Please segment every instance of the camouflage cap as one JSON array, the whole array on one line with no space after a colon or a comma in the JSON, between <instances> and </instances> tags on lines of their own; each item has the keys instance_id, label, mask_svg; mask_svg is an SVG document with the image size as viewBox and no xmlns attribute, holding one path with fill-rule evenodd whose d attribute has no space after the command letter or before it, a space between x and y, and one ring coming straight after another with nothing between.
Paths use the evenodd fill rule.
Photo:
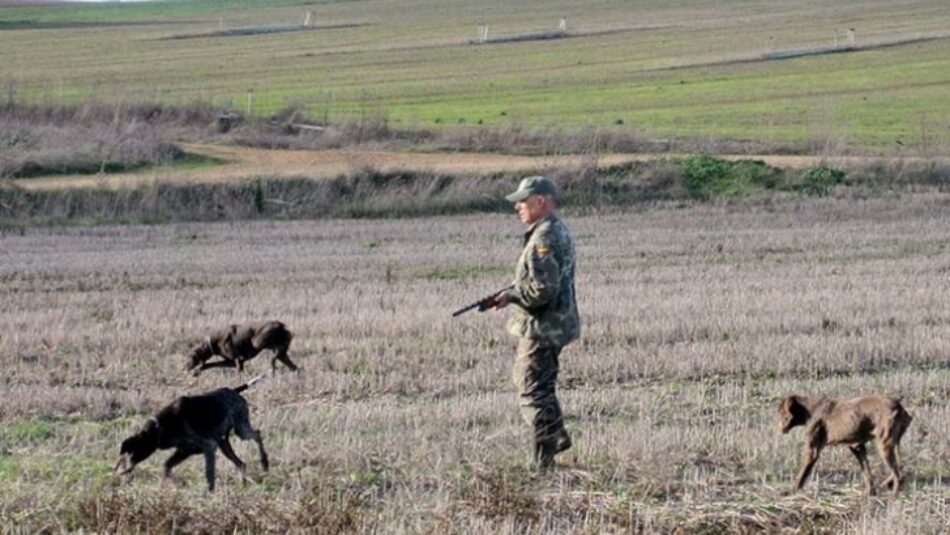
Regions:
<instances>
[{"instance_id":1,"label":"camouflage cap","mask_svg":"<svg viewBox=\"0 0 950 535\"><path fill-rule=\"evenodd\" d=\"M543 176L532 176L526 178L521 181L517 190L513 193L506 196L506 200L517 203L524 200L532 195L547 195L553 197L557 197L557 188L553 181Z\"/></svg>"}]
</instances>

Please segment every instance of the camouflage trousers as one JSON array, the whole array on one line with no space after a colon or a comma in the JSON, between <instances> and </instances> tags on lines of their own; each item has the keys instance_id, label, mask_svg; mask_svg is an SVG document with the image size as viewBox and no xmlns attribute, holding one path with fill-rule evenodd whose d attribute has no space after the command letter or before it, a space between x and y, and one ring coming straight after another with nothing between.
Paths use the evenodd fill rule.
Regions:
<instances>
[{"instance_id":1,"label":"camouflage trousers","mask_svg":"<svg viewBox=\"0 0 950 535\"><path fill-rule=\"evenodd\" d=\"M562 347L543 347L534 340L523 338L519 341L513 368L513 380L518 390L521 414L524 420L534 431L535 445L547 448L553 448L555 443L569 441L569 436L564 426L562 412L556 396L556 383L559 370L559 357Z\"/></svg>"}]
</instances>

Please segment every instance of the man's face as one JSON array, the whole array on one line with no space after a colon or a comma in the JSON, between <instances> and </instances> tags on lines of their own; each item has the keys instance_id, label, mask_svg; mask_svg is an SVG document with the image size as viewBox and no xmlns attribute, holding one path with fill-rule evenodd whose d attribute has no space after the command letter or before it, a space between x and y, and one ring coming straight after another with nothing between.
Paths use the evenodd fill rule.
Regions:
<instances>
[{"instance_id":1,"label":"man's face","mask_svg":"<svg viewBox=\"0 0 950 535\"><path fill-rule=\"evenodd\" d=\"M521 201L514 204L515 208L518 213L520 219L524 224L529 225L533 224L546 214L547 200L543 196L537 195L532 195Z\"/></svg>"}]
</instances>

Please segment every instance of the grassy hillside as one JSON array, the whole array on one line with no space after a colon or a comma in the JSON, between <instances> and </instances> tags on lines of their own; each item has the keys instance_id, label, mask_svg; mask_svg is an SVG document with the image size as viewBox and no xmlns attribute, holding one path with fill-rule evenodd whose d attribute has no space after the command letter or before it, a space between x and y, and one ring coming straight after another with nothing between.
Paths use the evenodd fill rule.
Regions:
<instances>
[{"instance_id":1,"label":"grassy hillside","mask_svg":"<svg viewBox=\"0 0 950 535\"><path fill-rule=\"evenodd\" d=\"M324 2L169 2L0 9L0 75L6 97L38 102L76 101L89 98L134 100L151 99L178 104L199 100L245 108L250 91L254 113L269 114L291 103L302 103L312 115L330 120L379 114L399 128L452 128L461 125L522 125L554 129L606 127L662 137L698 136L823 144L855 144L879 147L914 146L926 151L944 151L950 144L950 100L944 98L950 85L950 13L936 0L829 2L813 0L791 4L778 1L663 2L551 1L451 3L435 0ZM163 38L239 27L302 23L307 11L314 12L314 24L331 28L260 35L167 40ZM487 24L491 36L555 28L561 16L567 19L569 38L471 46L479 21ZM847 43L846 29L854 28L858 48L898 43L903 45L783 60L760 60L767 51L813 48Z\"/></svg>"}]
</instances>

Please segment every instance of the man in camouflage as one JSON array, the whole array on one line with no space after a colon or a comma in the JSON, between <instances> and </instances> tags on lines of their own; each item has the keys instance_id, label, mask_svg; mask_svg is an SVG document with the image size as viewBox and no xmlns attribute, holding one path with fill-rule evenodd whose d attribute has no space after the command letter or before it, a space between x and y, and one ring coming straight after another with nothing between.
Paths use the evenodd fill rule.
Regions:
<instances>
[{"instance_id":1,"label":"man in camouflage","mask_svg":"<svg viewBox=\"0 0 950 535\"><path fill-rule=\"evenodd\" d=\"M573 240L569 230L555 213L556 185L545 177L536 176L523 179L517 191L505 197L514 203L520 218L528 227L524 235L524 248L517 263L512 287L496 295L492 304L498 309L513 304L514 310L508 324L508 331L519 339L512 376L518 389L523 419L534 429L535 459L543 469L553 466L555 455L571 447L571 438L564 426L562 414L556 395L556 382L559 369L559 356L564 346L577 339L580 332L580 322L576 305L574 284L575 254Z\"/></svg>"}]
</instances>

